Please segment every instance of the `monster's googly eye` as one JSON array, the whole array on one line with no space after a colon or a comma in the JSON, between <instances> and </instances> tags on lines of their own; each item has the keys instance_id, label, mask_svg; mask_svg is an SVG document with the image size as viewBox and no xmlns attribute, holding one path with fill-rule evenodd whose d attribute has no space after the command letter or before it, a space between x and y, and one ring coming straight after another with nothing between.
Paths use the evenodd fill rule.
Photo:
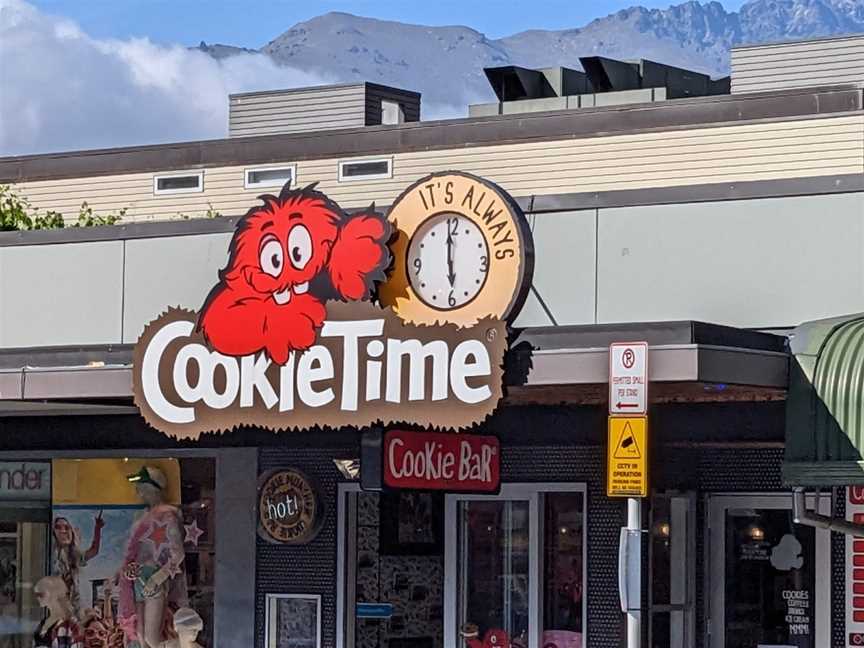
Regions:
<instances>
[{"instance_id":1,"label":"monster's googly eye","mask_svg":"<svg viewBox=\"0 0 864 648\"><path fill-rule=\"evenodd\" d=\"M276 277L280 275L282 270L283 264L284 253L281 245L276 238L271 236L264 239L260 248L259 259L261 270L267 274Z\"/></svg>"},{"instance_id":2,"label":"monster's googly eye","mask_svg":"<svg viewBox=\"0 0 864 648\"><path fill-rule=\"evenodd\" d=\"M294 268L301 270L306 266L311 259L312 255L312 241L311 236L307 228L303 225L295 225L289 233L287 247L289 255L289 260Z\"/></svg>"}]
</instances>

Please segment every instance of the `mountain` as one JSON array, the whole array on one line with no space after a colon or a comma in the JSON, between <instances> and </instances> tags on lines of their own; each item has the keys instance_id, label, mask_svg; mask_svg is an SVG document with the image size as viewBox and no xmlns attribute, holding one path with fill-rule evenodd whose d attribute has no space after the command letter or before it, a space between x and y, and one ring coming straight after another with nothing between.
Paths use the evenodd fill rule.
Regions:
<instances>
[{"instance_id":1,"label":"mountain","mask_svg":"<svg viewBox=\"0 0 864 648\"><path fill-rule=\"evenodd\" d=\"M202 40L196 49L205 53L218 60L240 54L257 53L257 50L228 45L216 44L208 44Z\"/></svg>"},{"instance_id":2,"label":"mountain","mask_svg":"<svg viewBox=\"0 0 864 648\"><path fill-rule=\"evenodd\" d=\"M380 20L333 12L297 24L258 50L279 63L344 82L369 80L423 92L425 116L434 116L446 106L459 106L494 99L481 68L511 64L532 67L563 65L579 69L579 56L601 55L622 59L645 58L721 76L729 73L729 48L734 45L864 32L864 0L750 0L737 12L729 12L717 1L701 3L694 0L664 9L651 9L635 6L595 20L580 28L560 30L531 30L492 40L480 32L465 26L432 27ZM235 53L230 46L208 46L202 43L200 49L219 57Z\"/></svg>"}]
</instances>

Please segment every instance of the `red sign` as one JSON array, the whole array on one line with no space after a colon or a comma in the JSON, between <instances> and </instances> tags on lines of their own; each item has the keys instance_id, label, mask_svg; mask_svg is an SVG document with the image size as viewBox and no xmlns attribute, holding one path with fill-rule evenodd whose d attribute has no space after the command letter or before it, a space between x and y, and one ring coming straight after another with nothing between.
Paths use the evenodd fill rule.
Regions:
<instances>
[{"instance_id":1,"label":"red sign","mask_svg":"<svg viewBox=\"0 0 864 648\"><path fill-rule=\"evenodd\" d=\"M498 492L500 480L500 449L498 439L492 436L462 435L438 433L419 433L403 431L390 431L385 434L384 447L384 483L391 488L477 492Z\"/></svg>"}]
</instances>

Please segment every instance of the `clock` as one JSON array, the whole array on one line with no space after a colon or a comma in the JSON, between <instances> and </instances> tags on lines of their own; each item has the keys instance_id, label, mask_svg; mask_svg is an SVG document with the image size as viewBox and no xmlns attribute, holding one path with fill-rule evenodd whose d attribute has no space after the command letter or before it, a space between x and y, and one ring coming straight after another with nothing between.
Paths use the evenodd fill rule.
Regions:
<instances>
[{"instance_id":1,"label":"clock","mask_svg":"<svg viewBox=\"0 0 864 648\"><path fill-rule=\"evenodd\" d=\"M527 220L516 202L503 190L487 180L463 172L446 172L428 176L411 185L394 203L387 215L398 235L391 247L395 261L390 277L379 289L379 298L383 305L392 307L404 321L417 324L453 323L469 327L484 318L511 320L521 308L530 285L533 268L533 245Z\"/></svg>"},{"instance_id":2,"label":"clock","mask_svg":"<svg viewBox=\"0 0 864 648\"><path fill-rule=\"evenodd\" d=\"M423 223L409 242L407 254L407 275L412 290L427 307L443 311L461 308L476 297L482 290L489 272L489 247L481 229L476 223L457 212L442 212L429 218Z\"/></svg>"}]
</instances>

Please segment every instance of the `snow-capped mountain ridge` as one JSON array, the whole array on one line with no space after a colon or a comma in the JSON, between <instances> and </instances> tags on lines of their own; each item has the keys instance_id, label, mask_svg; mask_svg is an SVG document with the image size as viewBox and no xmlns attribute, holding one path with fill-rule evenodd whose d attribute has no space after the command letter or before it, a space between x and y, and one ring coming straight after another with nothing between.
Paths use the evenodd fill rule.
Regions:
<instances>
[{"instance_id":1,"label":"snow-capped mountain ridge","mask_svg":"<svg viewBox=\"0 0 864 648\"><path fill-rule=\"evenodd\" d=\"M486 101L492 98L482 68L509 64L536 67L562 65L579 69L579 56L601 55L622 59L645 58L721 76L729 74L729 49L736 45L864 32L864 0L751 0L737 12L729 12L717 1L703 3L692 0L662 10L635 6L595 20L581 27L558 30L529 30L492 40L479 31L463 26L434 27L379 20L339 12L329 13L295 25L260 49L278 63L344 82L370 80L423 92L425 106L438 104L461 105L474 101Z\"/></svg>"}]
</instances>

